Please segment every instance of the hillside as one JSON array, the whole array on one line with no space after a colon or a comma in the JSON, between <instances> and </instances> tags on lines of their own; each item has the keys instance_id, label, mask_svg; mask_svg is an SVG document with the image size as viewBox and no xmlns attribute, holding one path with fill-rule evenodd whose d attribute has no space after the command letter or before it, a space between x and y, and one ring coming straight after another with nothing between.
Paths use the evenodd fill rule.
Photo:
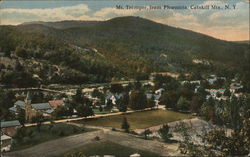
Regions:
<instances>
[{"instance_id":1,"label":"hillside","mask_svg":"<svg viewBox=\"0 0 250 157\"><path fill-rule=\"evenodd\" d=\"M16 53L18 47L25 49L28 54L27 59L40 62L45 62L49 65L56 65L63 69L67 69L75 74L80 75L85 78L75 83L94 82L104 82L112 80L110 79L133 78L138 77L145 80L150 72L162 72L167 71L191 73L193 72L204 73L212 73L225 71L222 69L230 69L231 73L239 69L243 70L249 68L249 46L248 44L223 41L201 34L190 31L161 24L145 19L137 17L119 17L106 21L72 21L50 22L36 22L26 23L16 26L0 26L1 36L5 36L0 41L1 51L8 55L12 53ZM192 62L193 59L200 59L208 61L211 65L199 65ZM60 83L66 83L68 78L64 78L66 79ZM51 81L55 83L58 81Z\"/></svg>"}]
</instances>

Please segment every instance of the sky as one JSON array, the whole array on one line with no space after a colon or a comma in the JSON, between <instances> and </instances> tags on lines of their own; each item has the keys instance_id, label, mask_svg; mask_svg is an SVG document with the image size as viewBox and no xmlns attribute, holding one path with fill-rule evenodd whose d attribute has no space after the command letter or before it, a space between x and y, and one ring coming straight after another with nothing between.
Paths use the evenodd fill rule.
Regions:
<instances>
[{"instance_id":1,"label":"sky","mask_svg":"<svg viewBox=\"0 0 250 157\"><path fill-rule=\"evenodd\" d=\"M249 0L211 0L207 1L199 0L133 0L125 1L127 0L94 0L90 1L86 0L68 0L41 1L37 0L29 1L20 0L16 1L12 0L2 0L0 3L0 25L17 25L25 22L38 21L51 21L74 20L97 20L99 21L108 20L115 17L126 16L137 16L149 19L159 23L165 24L171 26L182 28L209 35L219 39L231 41L249 40ZM154 6L159 6L163 7L164 5L173 6L187 6L189 9L141 9L143 10L135 9L126 9L126 5L133 6L147 6L145 7ZM210 6L210 9L190 9L191 5ZM221 6L223 9L211 9L211 5ZM116 9L117 4L123 6L125 9ZM231 9L225 9L224 10L225 5L229 5ZM232 9L234 4L236 9Z\"/></svg>"}]
</instances>

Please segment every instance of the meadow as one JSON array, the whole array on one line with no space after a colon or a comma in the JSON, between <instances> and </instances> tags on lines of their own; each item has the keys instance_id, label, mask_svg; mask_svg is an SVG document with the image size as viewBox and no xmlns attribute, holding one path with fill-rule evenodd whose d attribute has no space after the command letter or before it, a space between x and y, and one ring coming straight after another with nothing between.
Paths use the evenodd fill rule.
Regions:
<instances>
[{"instance_id":1,"label":"meadow","mask_svg":"<svg viewBox=\"0 0 250 157\"><path fill-rule=\"evenodd\" d=\"M149 111L145 111L120 115L104 117L96 119L91 119L83 120L76 122L79 123L88 125L101 126L117 128L121 128L121 124L123 120L124 117L126 117L130 125L130 129L141 129L150 127L175 121L192 118L193 116L190 114L186 114L173 111L165 110L153 110Z\"/></svg>"}]
</instances>

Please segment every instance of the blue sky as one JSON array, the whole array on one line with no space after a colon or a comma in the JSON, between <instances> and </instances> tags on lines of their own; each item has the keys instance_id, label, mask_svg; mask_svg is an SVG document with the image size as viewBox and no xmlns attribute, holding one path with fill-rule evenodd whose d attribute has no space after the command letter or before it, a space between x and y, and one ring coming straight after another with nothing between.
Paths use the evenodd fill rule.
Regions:
<instances>
[{"instance_id":1,"label":"blue sky","mask_svg":"<svg viewBox=\"0 0 250 157\"><path fill-rule=\"evenodd\" d=\"M130 1L109 0L75 1L66 1L62 0L48 1L22 1L4 1L0 2L1 9L0 12L1 25L16 25L24 22L37 21L51 21L74 20L107 20L115 17L124 16L138 16L171 26L183 28L210 35L216 38L233 41L238 40L249 40L249 0L243 0L206 1L196 0L175 0L167 1L169 0L138 1L134 0ZM227 10L223 9L217 10L213 9L205 10L200 9L196 10L192 9L179 9L171 10L173 9L166 10L162 9L156 10L143 10L133 9L129 10L125 9L121 10L116 8L116 5L144 6L154 5L163 6L163 5L176 6L206 5L216 5L224 7L226 5L236 5L236 9Z\"/></svg>"}]
</instances>

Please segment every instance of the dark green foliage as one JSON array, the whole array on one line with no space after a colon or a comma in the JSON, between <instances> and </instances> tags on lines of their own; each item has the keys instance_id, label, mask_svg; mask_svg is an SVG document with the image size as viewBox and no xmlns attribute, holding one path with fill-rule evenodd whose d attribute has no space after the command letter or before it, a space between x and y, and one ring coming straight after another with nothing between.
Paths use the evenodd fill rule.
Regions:
<instances>
[{"instance_id":1,"label":"dark green foliage","mask_svg":"<svg viewBox=\"0 0 250 157\"><path fill-rule=\"evenodd\" d=\"M240 110L241 106L244 106L240 103L242 103L242 100L238 100L236 97L232 97L232 99L229 105L230 107L230 117L231 125L234 130L238 130L240 127L242 121L240 115Z\"/></svg>"},{"instance_id":2,"label":"dark green foliage","mask_svg":"<svg viewBox=\"0 0 250 157\"><path fill-rule=\"evenodd\" d=\"M71 116L72 114L71 108L67 106L58 106L55 110L55 112L54 110L52 114L55 118L59 119L64 116Z\"/></svg>"},{"instance_id":3,"label":"dark green foliage","mask_svg":"<svg viewBox=\"0 0 250 157\"><path fill-rule=\"evenodd\" d=\"M44 119L43 115L39 115L32 117L31 121L32 123L36 123L38 131L40 132L40 130L42 123L45 119Z\"/></svg>"},{"instance_id":4,"label":"dark green foliage","mask_svg":"<svg viewBox=\"0 0 250 157\"><path fill-rule=\"evenodd\" d=\"M119 98L116 102L116 106L117 105L120 112L126 112L127 110L127 106L124 102L122 97L120 100Z\"/></svg>"},{"instance_id":5,"label":"dark green foliage","mask_svg":"<svg viewBox=\"0 0 250 157\"><path fill-rule=\"evenodd\" d=\"M15 97L15 93L11 91L7 91L0 89L0 110L1 120L11 120L15 119L15 115L9 111L9 108L12 107L16 99Z\"/></svg>"},{"instance_id":6,"label":"dark green foliage","mask_svg":"<svg viewBox=\"0 0 250 157\"><path fill-rule=\"evenodd\" d=\"M33 78L31 73L26 72L22 72L24 71L18 73L10 71L9 71L5 73L4 73L1 80L2 83L7 85L11 87L18 87L22 88L27 87L33 87L38 85L40 83L35 79Z\"/></svg>"},{"instance_id":7,"label":"dark green foliage","mask_svg":"<svg viewBox=\"0 0 250 157\"><path fill-rule=\"evenodd\" d=\"M145 109L147 106L147 101L146 96L143 91L134 90L132 91L131 92L129 99L129 105L131 109L136 110Z\"/></svg>"},{"instance_id":8,"label":"dark green foliage","mask_svg":"<svg viewBox=\"0 0 250 157\"><path fill-rule=\"evenodd\" d=\"M112 109L114 105L112 102L113 101L109 99L109 101L108 99L106 105L105 110L107 110L108 111Z\"/></svg>"},{"instance_id":9,"label":"dark green foliage","mask_svg":"<svg viewBox=\"0 0 250 157\"><path fill-rule=\"evenodd\" d=\"M147 129L142 133L144 134L144 138L147 139L148 137L148 135L152 134L152 131L148 129Z\"/></svg>"},{"instance_id":10,"label":"dark green foliage","mask_svg":"<svg viewBox=\"0 0 250 157\"><path fill-rule=\"evenodd\" d=\"M100 104L99 111L102 112L103 110L103 109L101 105Z\"/></svg>"},{"instance_id":11,"label":"dark green foliage","mask_svg":"<svg viewBox=\"0 0 250 157\"><path fill-rule=\"evenodd\" d=\"M158 131L158 133L162 139L166 142L170 141L170 139L172 136L173 135L169 133L169 126L166 124L164 124Z\"/></svg>"},{"instance_id":12,"label":"dark green foliage","mask_svg":"<svg viewBox=\"0 0 250 157\"><path fill-rule=\"evenodd\" d=\"M130 126L128 122L126 117L124 117L122 122L121 129L124 129L126 133L127 132L128 134Z\"/></svg>"},{"instance_id":13,"label":"dark green foliage","mask_svg":"<svg viewBox=\"0 0 250 157\"><path fill-rule=\"evenodd\" d=\"M57 124L43 125L40 127L40 131L38 131L36 127L24 127L20 128L17 130L17 134L14 136L13 141L12 147L15 151L16 150L32 146L46 141L51 140L58 138L62 136L68 136L72 134L80 133L84 130L82 128L72 125L61 123L55 123Z\"/></svg>"},{"instance_id":14,"label":"dark green foliage","mask_svg":"<svg viewBox=\"0 0 250 157\"><path fill-rule=\"evenodd\" d=\"M231 93L229 89L226 89L223 95L226 96L230 97L231 95Z\"/></svg>"},{"instance_id":15,"label":"dark green foliage","mask_svg":"<svg viewBox=\"0 0 250 157\"><path fill-rule=\"evenodd\" d=\"M111 20L99 22L94 22L91 26L75 21L77 28L61 26L66 29L60 29L52 23L29 24L16 26L1 26L0 29L1 34L0 45L1 52L4 52L5 56L10 56L11 51L16 51L16 55L24 59L28 58L31 61L37 61L50 68L43 69L36 72L25 63L25 69L27 73L38 74L42 79L43 83L80 84L90 82L109 82L112 78L116 79L127 78L134 78L138 80L147 79L149 74L152 72L172 71L177 72L191 72L193 79L200 79L202 74L211 73L215 72L221 75L230 76L240 69L249 69L249 49L248 44L228 42L216 39L197 33L156 23L146 19L135 17L120 17ZM191 62L193 58L209 60L212 65L198 65ZM1 80L4 84L17 86L17 84L10 81L5 77ZM59 75L57 72L52 65L56 65L61 69ZM250 89L247 81L244 81L246 90ZM169 89L172 89L177 84L169 84ZM155 84L159 87L160 83ZM33 87L38 84L32 84ZM16 78L15 75L10 77Z\"/></svg>"},{"instance_id":16,"label":"dark green foliage","mask_svg":"<svg viewBox=\"0 0 250 157\"><path fill-rule=\"evenodd\" d=\"M78 104L76 108L78 116L84 117L93 116L94 114L93 110L91 106L88 105L90 104Z\"/></svg>"},{"instance_id":17,"label":"dark green foliage","mask_svg":"<svg viewBox=\"0 0 250 157\"><path fill-rule=\"evenodd\" d=\"M17 110L17 114L18 112L17 118L21 125L24 125L25 121L25 110L20 108L18 105Z\"/></svg>"},{"instance_id":18,"label":"dark green foliage","mask_svg":"<svg viewBox=\"0 0 250 157\"><path fill-rule=\"evenodd\" d=\"M165 105L166 105L167 108L174 108L174 109L176 108L176 104L179 98L179 95L176 91L172 90L170 91L164 92L160 99L160 104Z\"/></svg>"},{"instance_id":19,"label":"dark green foliage","mask_svg":"<svg viewBox=\"0 0 250 157\"><path fill-rule=\"evenodd\" d=\"M178 101L176 105L176 108L181 111L188 111L190 108L190 102L187 100L185 100L187 99L181 96Z\"/></svg>"},{"instance_id":20,"label":"dark green foliage","mask_svg":"<svg viewBox=\"0 0 250 157\"><path fill-rule=\"evenodd\" d=\"M151 98L152 99L147 99L147 106L148 108L152 108L156 106L156 103L154 99L155 99L153 95Z\"/></svg>"},{"instance_id":21,"label":"dark green foliage","mask_svg":"<svg viewBox=\"0 0 250 157\"><path fill-rule=\"evenodd\" d=\"M121 84L111 84L110 91L110 92L115 93L122 93L123 92L123 88Z\"/></svg>"},{"instance_id":22,"label":"dark green foliage","mask_svg":"<svg viewBox=\"0 0 250 157\"><path fill-rule=\"evenodd\" d=\"M203 105L204 100L201 96L197 95L193 96L191 101L190 104L190 108L193 113L199 113L202 103Z\"/></svg>"},{"instance_id":23,"label":"dark green foliage","mask_svg":"<svg viewBox=\"0 0 250 157\"><path fill-rule=\"evenodd\" d=\"M82 89L80 88L78 88L76 92L76 95L74 97L74 102L77 103L82 103L83 101Z\"/></svg>"},{"instance_id":24,"label":"dark green foliage","mask_svg":"<svg viewBox=\"0 0 250 157\"><path fill-rule=\"evenodd\" d=\"M183 87L185 88L181 88L180 87L179 92L180 95L188 100L191 100L193 95L194 95L193 90L189 88Z\"/></svg>"},{"instance_id":25,"label":"dark green foliage","mask_svg":"<svg viewBox=\"0 0 250 157\"><path fill-rule=\"evenodd\" d=\"M94 89L94 91L92 93L92 97L102 98L101 97L103 96L103 92L102 94L98 89Z\"/></svg>"},{"instance_id":26,"label":"dark green foliage","mask_svg":"<svg viewBox=\"0 0 250 157\"><path fill-rule=\"evenodd\" d=\"M28 58L28 53L25 48L19 47L17 47L15 51L15 53L18 57L27 58Z\"/></svg>"},{"instance_id":27,"label":"dark green foliage","mask_svg":"<svg viewBox=\"0 0 250 157\"><path fill-rule=\"evenodd\" d=\"M242 130L242 132L238 131L232 133L231 136L226 136L226 132L223 130L211 130L205 137L209 144L210 143L212 148L220 151L226 156L235 156L247 155L250 151L249 146L246 140L247 139L249 139L249 137L245 136L246 135L241 133L245 132ZM250 130L249 129L249 124L246 129Z\"/></svg>"}]
</instances>

